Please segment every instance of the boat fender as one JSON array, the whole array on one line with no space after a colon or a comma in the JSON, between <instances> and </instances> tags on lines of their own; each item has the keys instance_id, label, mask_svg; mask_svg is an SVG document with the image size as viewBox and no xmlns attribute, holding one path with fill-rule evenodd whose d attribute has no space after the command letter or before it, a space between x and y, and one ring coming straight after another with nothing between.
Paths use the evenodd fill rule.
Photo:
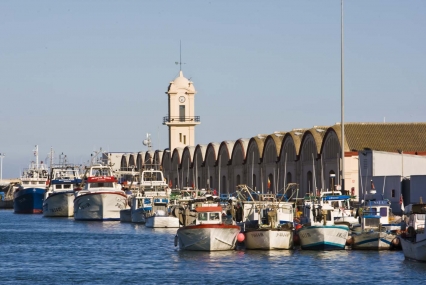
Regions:
<instances>
[{"instance_id":1,"label":"boat fender","mask_svg":"<svg viewBox=\"0 0 426 285\"><path fill-rule=\"evenodd\" d=\"M177 247L178 243L178 237L179 236L175 235L174 242L174 246Z\"/></svg>"}]
</instances>

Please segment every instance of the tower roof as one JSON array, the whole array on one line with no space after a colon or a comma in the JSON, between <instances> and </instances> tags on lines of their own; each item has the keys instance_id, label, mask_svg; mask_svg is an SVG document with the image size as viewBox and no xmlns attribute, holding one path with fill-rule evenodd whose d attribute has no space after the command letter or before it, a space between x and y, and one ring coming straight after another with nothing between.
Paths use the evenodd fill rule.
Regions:
<instances>
[{"instance_id":1,"label":"tower roof","mask_svg":"<svg viewBox=\"0 0 426 285\"><path fill-rule=\"evenodd\" d=\"M170 82L167 93L171 93L176 92L179 90L186 90L187 92L194 93L195 95L196 92L193 83L183 76L183 72L181 70L179 73L179 76L174 79L174 80Z\"/></svg>"}]
</instances>

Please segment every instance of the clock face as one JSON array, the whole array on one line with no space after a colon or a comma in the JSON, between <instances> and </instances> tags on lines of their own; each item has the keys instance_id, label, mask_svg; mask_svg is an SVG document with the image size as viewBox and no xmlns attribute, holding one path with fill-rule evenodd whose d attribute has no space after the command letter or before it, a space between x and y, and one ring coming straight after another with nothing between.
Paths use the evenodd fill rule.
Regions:
<instances>
[{"instance_id":1,"label":"clock face","mask_svg":"<svg viewBox=\"0 0 426 285\"><path fill-rule=\"evenodd\" d=\"M184 96L180 96L179 98L179 102L184 103L185 101L185 97Z\"/></svg>"}]
</instances>

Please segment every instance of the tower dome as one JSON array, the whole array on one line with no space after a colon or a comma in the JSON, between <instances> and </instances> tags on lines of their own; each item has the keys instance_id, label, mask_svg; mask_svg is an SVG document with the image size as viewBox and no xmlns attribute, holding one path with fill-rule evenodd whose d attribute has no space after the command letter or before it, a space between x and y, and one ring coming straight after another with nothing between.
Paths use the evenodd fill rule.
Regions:
<instances>
[{"instance_id":1,"label":"tower dome","mask_svg":"<svg viewBox=\"0 0 426 285\"><path fill-rule=\"evenodd\" d=\"M174 80L170 82L168 90L170 92L176 92L181 89L183 89L191 93L195 93L195 89L193 83L183 76L183 72L181 70L179 73L179 76L174 79Z\"/></svg>"}]
</instances>

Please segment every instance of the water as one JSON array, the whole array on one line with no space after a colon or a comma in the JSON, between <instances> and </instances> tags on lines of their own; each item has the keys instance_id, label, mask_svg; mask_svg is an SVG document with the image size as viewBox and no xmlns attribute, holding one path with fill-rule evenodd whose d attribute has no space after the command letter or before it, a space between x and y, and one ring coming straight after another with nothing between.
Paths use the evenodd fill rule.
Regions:
<instances>
[{"instance_id":1,"label":"water","mask_svg":"<svg viewBox=\"0 0 426 285\"><path fill-rule=\"evenodd\" d=\"M375 282L384 283L424 282L426 278L426 264L413 262L405 260L402 251L384 251L380 252L362 251L339 251L321 252L296 250L288 251L255 251L193 252L179 251L174 246L175 229L149 229L141 225L112 222L78 222L70 218L45 218L41 215L24 215L14 214L12 210L0 210L0 284L167 284L323 284L352 283L363 284Z\"/></svg>"}]
</instances>

